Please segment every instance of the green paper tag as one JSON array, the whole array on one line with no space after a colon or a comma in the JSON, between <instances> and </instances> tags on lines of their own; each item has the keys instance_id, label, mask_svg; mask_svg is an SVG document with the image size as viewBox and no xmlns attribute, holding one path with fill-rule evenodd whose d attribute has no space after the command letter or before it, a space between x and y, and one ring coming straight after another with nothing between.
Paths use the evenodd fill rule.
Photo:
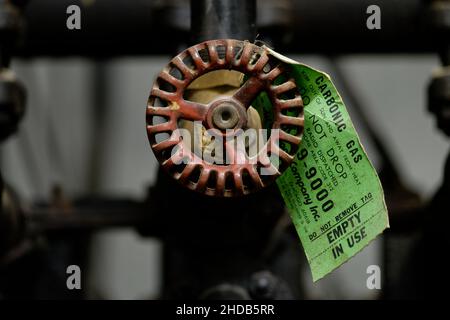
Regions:
<instances>
[{"instance_id":1,"label":"green paper tag","mask_svg":"<svg viewBox=\"0 0 450 320\"><path fill-rule=\"evenodd\" d=\"M269 53L288 64L290 73L298 85L304 104L305 128L301 145L294 161L277 182L301 241L311 268L313 280L317 281L348 260L366 246L389 226L387 211L382 188L376 172L363 149L345 106L340 96L328 75L294 61L268 49ZM258 106L266 109L267 104Z\"/></svg>"}]
</instances>

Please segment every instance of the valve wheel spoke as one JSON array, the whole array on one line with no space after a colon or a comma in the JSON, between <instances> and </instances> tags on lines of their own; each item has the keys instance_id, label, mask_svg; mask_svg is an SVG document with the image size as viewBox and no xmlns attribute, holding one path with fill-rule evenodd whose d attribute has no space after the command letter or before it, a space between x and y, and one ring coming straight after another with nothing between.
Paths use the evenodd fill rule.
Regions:
<instances>
[{"instance_id":1,"label":"valve wheel spoke","mask_svg":"<svg viewBox=\"0 0 450 320\"><path fill-rule=\"evenodd\" d=\"M255 75L246 80L244 84L243 84L233 96L233 98L243 105L246 109L250 107L252 102L257 96L265 87L265 82L259 79Z\"/></svg>"}]
</instances>

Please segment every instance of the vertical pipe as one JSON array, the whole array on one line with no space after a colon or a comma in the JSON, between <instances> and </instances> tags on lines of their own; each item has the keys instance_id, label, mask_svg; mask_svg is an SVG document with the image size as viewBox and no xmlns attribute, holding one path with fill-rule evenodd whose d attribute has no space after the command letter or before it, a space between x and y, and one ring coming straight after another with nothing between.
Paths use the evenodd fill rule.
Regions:
<instances>
[{"instance_id":1,"label":"vertical pipe","mask_svg":"<svg viewBox=\"0 0 450 320\"><path fill-rule=\"evenodd\" d=\"M191 43L197 43L207 40L228 38L242 40L254 40L256 36L256 0L191 0Z\"/></svg>"}]
</instances>

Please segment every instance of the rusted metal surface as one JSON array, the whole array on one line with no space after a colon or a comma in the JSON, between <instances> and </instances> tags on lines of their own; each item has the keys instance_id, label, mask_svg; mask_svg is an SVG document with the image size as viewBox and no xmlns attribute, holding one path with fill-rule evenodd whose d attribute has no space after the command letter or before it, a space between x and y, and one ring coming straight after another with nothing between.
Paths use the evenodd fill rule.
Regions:
<instances>
[{"instance_id":1,"label":"rusted metal surface","mask_svg":"<svg viewBox=\"0 0 450 320\"><path fill-rule=\"evenodd\" d=\"M148 139L155 155L165 171L187 188L207 195L225 197L244 195L260 190L274 181L291 162L301 140L304 124L302 100L295 83L289 76L283 63L268 55L264 48L245 41L225 39L207 41L189 48L173 58L157 77L150 94L146 115ZM205 129L213 129L223 135L236 134L246 129L247 119L247 110L258 95L265 91L270 99L273 109L273 124L271 129L280 129L279 135L271 135L264 147L259 151L257 163L251 162L247 154L227 143L224 148L229 159L240 159L239 163L233 163L226 165L219 165L202 160L197 154L187 149L176 132L180 120L201 121ZM220 97L206 104L186 100L183 95L187 87L197 78L209 72L220 69L235 70L246 74L247 80L231 97ZM281 165L277 168L269 160L269 155L278 157ZM160 133L167 133L168 138L158 142L155 136ZM281 142L291 145L289 152L284 151L280 146ZM217 119L222 112L228 113L223 122ZM261 175L262 168L274 173L270 175ZM188 158L187 164L179 164L181 157ZM286 110L294 111L295 116L288 116ZM157 124L156 118L166 120ZM293 93L287 99L286 92ZM294 132L286 128L295 128ZM277 78L277 85L273 84ZM285 79L280 83L281 78Z\"/></svg>"}]
</instances>

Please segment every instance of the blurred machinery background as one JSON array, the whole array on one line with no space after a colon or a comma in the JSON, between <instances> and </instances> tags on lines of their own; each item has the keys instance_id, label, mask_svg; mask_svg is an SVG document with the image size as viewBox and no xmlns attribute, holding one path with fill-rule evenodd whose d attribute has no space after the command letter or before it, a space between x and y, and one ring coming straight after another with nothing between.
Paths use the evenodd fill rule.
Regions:
<instances>
[{"instance_id":1,"label":"blurred machinery background","mask_svg":"<svg viewBox=\"0 0 450 320\"><path fill-rule=\"evenodd\" d=\"M266 1L173 0L167 1L135 0L34 1L0 0L0 161L1 181L0 242L0 298L117 299L156 299L160 298L347 299L416 298L434 294L432 290L449 280L428 276L448 244L444 229L449 219L449 209L445 202L450 190L449 136L450 132L450 1L402 0L379 1L323 0L311 2L300 0ZM240 199L216 199L194 194L177 186L161 172L149 147L145 131L145 104L155 76L173 55L202 40L224 37L265 41L281 53L329 73L345 101L362 141L382 180L391 220L391 229L348 263L314 285L303 251L275 187ZM80 265L82 272L82 290L68 290L66 286L66 267L72 264ZM374 264L381 266L383 283L381 291L366 288L367 267ZM367 7L373 3L381 8L381 30L366 29ZM81 7L81 30L67 30L67 7L73 3Z\"/></svg>"}]
</instances>

